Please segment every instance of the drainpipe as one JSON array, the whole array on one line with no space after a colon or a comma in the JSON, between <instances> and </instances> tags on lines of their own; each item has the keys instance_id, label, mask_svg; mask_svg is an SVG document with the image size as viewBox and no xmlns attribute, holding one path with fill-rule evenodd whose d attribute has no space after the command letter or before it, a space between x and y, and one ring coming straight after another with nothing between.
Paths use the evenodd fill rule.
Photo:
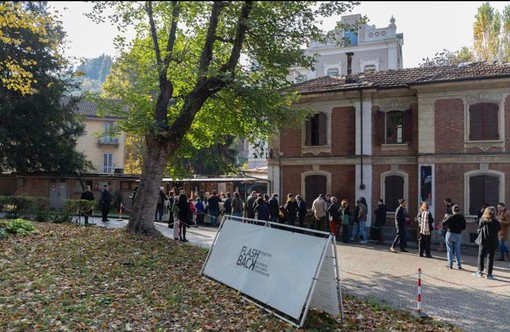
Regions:
<instances>
[{"instance_id":1,"label":"drainpipe","mask_svg":"<svg viewBox=\"0 0 510 332\"><path fill-rule=\"evenodd\" d=\"M363 182L363 105L362 90L363 89L359 88L360 102L360 184L359 189L364 190L366 186Z\"/></svg>"}]
</instances>

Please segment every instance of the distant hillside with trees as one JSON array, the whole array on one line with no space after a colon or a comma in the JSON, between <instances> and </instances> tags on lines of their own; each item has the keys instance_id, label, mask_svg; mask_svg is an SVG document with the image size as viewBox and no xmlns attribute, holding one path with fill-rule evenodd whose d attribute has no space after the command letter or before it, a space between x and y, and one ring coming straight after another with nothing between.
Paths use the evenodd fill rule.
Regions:
<instances>
[{"instance_id":1,"label":"distant hillside with trees","mask_svg":"<svg viewBox=\"0 0 510 332\"><path fill-rule=\"evenodd\" d=\"M76 68L80 89L77 93L83 92L102 93L102 85L105 81L112 67L113 63L111 56L103 54L96 58L88 59L81 64Z\"/></svg>"}]
</instances>

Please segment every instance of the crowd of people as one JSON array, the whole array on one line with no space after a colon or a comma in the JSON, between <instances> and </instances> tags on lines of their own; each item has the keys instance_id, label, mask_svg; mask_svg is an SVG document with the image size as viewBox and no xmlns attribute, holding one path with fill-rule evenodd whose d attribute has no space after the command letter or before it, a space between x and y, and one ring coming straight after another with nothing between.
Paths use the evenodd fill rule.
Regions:
<instances>
[{"instance_id":1,"label":"crowd of people","mask_svg":"<svg viewBox=\"0 0 510 332\"><path fill-rule=\"evenodd\" d=\"M218 227L220 215L228 215L295 226L328 232L344 243L355 242L367 245L369 236L376 240L378 244L384 244L384 227L387 221L387 209L383 200L379 200L374 211L375 220L368 230L366 225L369 208L366 200L363 196L358 199L352 211L348 200L321 193L311 204L311 219L306 219L308 211L307 205L300 195L287 194L284 200L280 201L277 193L269 195L252 191L244 201L239 192L219 194L214 190L210 193L201 191L194 202L182 189L173 188L167 195L161 186L154 220L162 222L165 208L169 211L168 227L174 228L174 239L186 242L186 227L204 225L205 216L208 216L212 227ZM407 252L407 229L416 222L419 257L432 258L431 247L434 234L441 247L446 246L447 268L452 269L455 265L457 269L462 270L461 248L462 240L462 233L466 228L466 218L461 214L459 205L452 203L451 199L445 198L445 212L441 219L435 219L427 202L422 203L416 218L410 218L405 199L399 199L394 218L396 233L390 248L390 252L397 252L397 245L400 252ZM496 252L499 248L500 255L497 260L504 261L509 259L509 250L506 244L510 222L510 213L503 202L496 205L485 204L481 207L478 217L478 236L475 242L479 245L478 262L478 271L473 274L477 277L484 277L494 280L493 269ZM372 235L366 234L371 230Z\"/></svg>"}]
</instances>

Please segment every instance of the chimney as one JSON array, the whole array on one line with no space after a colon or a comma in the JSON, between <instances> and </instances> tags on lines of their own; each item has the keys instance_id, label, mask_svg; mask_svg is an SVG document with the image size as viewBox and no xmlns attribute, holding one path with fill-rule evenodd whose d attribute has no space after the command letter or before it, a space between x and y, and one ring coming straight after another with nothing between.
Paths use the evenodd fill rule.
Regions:
<instances>
[{"instance_id":1,"label":"chimney","mask_svg":"<svg viewBox=\"0 0 510 332\"><path fill-rule=\"evenodd\" d=\"M353 52L348 52L346 53L347 57L347 74L348 76L352 74L352 58L354 54Z\"/></svg>"}]
</instances>

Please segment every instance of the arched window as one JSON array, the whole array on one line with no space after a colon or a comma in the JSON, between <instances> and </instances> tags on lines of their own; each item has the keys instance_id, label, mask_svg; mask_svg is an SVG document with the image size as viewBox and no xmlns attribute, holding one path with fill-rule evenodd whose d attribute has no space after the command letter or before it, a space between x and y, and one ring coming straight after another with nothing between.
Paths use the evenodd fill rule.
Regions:
<instances>
[{"instance_id":1,"label":"arched window","mask_svg":"<svg viewBox=\"0 0 510 332\"><path fill-rule=\"evenodd\" d=\"M500 201L500 177L496 175L488 174L483 174L479 175L476 175L469 177L469 215L477 215L480 208L485 202L494 206Z\"/></svg>"},{"instance_id":2,"label":"arched window","mask_svg":"<svg viewBox=\"0 0 510 332\"><path fill-rule=\"evenodd\" d=\"M470 105L469 110L469 139L474 141L481 140L499 140L498 123L498 113L499 106L495 103L491 103L483 102Z\"/></svg>"},{"instance_id":3,"label":"arched window","mask_svg":"<svg viewBox=\"0 0 510 332\"><path fill-rule=\"evenodd\" d=\"M306 121L306 133L305 146L314 146L327 145L327 115L323 113L318 113L313 116Z\"/></svg>"},{"instance_id":4,"label":"arched window","mask_svg":"<svg viewBox=\"0 0 510 332\"><path fill-rule=\"evenodd\" d=\"M327 194L327 177L322 175L310 175L305 177L305 192L306 202L307 208L311 208L314 200L321 194Z\"/></svg>"},{"instance_id":5,"label":"arched window","mask_svg":"<svg viewBox=\"0 0 510 332\"><path fill-rule=\"evenodd\" d=\"M384 178L384 198L387 209L391 212L395 211L399 204L397 199L404 198L404 178L399 175L389 175Z\"/></svg>"}]
</instances>

